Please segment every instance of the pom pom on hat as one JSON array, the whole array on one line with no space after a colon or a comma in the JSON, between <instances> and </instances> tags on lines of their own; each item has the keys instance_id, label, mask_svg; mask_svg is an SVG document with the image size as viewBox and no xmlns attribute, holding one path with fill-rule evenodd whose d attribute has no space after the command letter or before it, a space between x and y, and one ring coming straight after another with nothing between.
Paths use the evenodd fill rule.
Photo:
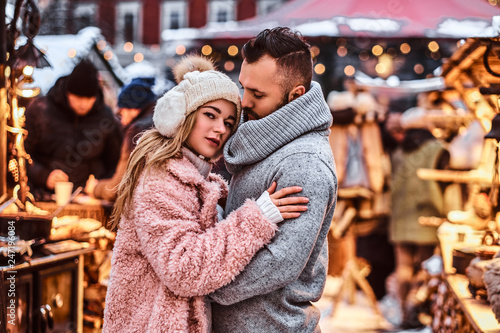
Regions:
<instances>
[{"instance_id":1,"label":"pom pom on hat","mask_svg":"<svg viewBox=\"0 0 500 333\"><path fill-rule=\"evenodd\" d=\"M184 122L186 117L203 105L209 102L221 99L224 99L235 104L237 109L236 119L239 120L241 112L239 89L233 81L225 74L216 70L212 62L206 58L200 56L192 55L184 58L174 67L173 71L177 85L159 98L156 104L153 119L156 129L163 135L167 137L173 137L177 131Z\"/></svg>"},{"instance_id":2,"label":"pom pom on hat","mask_svg":"<svg viewBox=\"0 0 500 333\"><path fill-rule=\"evenodd\" d=\"M67 84L66 88L68 92L72 93L72 94L84 97L92 97L97 96L100 89L98 77L98 72L96 68L90 61L86 60L82 60L79 64L77 64L71 73L67 78Z\"/></svg>"},{"instance_id":3,"label":"pom pom on hat","mask_svg":"<svg viewBox=\"0 0 500 333\"><path fill-rule=\"evenodd\" d=\"M154 78L134 78L129 84L123 87L118 97L117 104L119 108L125 108L142 109L143 107L156 100L156 95L152 90L155 80Z\"/></svg>"}]
</instances>

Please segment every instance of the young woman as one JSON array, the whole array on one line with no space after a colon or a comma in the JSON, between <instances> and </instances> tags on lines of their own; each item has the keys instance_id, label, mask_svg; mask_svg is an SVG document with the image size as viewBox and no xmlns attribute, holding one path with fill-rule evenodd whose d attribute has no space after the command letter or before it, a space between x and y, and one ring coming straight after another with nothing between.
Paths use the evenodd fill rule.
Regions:
<instances>
[{"instance_id":1,"label":"young woman","mask_svg":"<svg viewBox=\"0 0 500 333\"><path fill-rule=\"evenodd\" d=\"M211 62L195 55L182 60L174 69L177 85L158 100L153 117L155 128L144 132L130 158L125 176L120 184L113 214L114 227L119 226L113 253L111 276L107 292L103 332L212 332L210 304L204 296L230 282L249 262L254 254L271 240L278 228L276 224L284 219L298 217L306 208L307 198L287 196L301 191L300 187L285 188L275 193L276 183L257 200L247 200L243 206L229 214L226 219L218 222L217 202L227 196L227 185L220 177L210 172L211 166L221 155L224 144L237 127L241 111L238 87L224 74L214 70Z\"/></svg>"}]
</instances>

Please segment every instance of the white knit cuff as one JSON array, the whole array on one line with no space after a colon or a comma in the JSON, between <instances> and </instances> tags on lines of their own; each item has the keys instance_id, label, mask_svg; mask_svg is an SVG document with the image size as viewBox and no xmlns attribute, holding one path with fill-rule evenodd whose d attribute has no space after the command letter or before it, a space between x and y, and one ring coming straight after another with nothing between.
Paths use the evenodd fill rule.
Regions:
<instances>
[{"instance_id":1,"label":"white knit cuff","mask_svg":"<svg viewBox=\"0 0 500 333\"><path fill-rule=\"evenodd\" d=\"M280 213L278 209L273 203L270 198L269 192L265 191L262 194L256 201L257 204L263 213L266 218L275 223L278 223L283 221L284 220Z\"/></svg>"}]
</instances>

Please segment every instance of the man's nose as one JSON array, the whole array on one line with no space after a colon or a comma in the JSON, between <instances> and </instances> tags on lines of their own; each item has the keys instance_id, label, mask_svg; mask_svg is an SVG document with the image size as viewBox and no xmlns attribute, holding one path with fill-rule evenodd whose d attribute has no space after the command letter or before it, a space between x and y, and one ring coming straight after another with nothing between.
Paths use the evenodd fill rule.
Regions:
<instances>
[{"instance_id":1,"label":"man's nose","mask_svg":"<svg viewBox=\"0 0 500 333\"><path fill-rule=\"evenodd\" d=\"M248 98L248 94L244 92L241 101L241 107L244 108L251 108L251 100L249 96Z\"/></svg>"}]
</instances>

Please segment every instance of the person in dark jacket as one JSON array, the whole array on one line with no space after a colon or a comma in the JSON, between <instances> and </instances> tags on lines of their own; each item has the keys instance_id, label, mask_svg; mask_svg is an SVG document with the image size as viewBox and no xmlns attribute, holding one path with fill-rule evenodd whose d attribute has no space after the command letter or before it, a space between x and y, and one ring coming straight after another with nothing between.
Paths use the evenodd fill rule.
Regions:
<instances>
[{"instance_id":1,"label":"person in dark jacket","mask_svg":"<svg viewBox=\"0 0 500 333\"><path fill-rule=\"evenodd\" d=\"M137 135L142 132L153 127L153 113L154 107L157 97L152 90L155 80L154 78L135 78L126 86L121 91L118 97L118 111L124 131L124 140L121 151L120 159L115 173L111 178L98 180L91 174L86 184L85 192L93 197L110 201L115 201L117 188L122 178L125 173L129 157L136 144Z\"/></svg>"},{"instance_id":2,"label":"person in dark jacket","mask_svg":"<svg viewBox=\"0 0 500 333\"><path fill-rule=\"evenodd\" d=\"M92 63L86 60L82 60L69 75L59 78L46 95L35 100L28 106L25 113L26 119L25 127L28 132L25 143L26 150L31 157L32 163L27 168L30 190L37 197L42 196L41 200L46 199L45 194L53 192L56 181L69 181L74 183L74 188L85 185L87 179L92 174L99 178L107 178L113 176L119 157L123 136L120 124L109 107L105 105L103 94L98 82L98 71Z\"/></svg>"}]
</instances>

